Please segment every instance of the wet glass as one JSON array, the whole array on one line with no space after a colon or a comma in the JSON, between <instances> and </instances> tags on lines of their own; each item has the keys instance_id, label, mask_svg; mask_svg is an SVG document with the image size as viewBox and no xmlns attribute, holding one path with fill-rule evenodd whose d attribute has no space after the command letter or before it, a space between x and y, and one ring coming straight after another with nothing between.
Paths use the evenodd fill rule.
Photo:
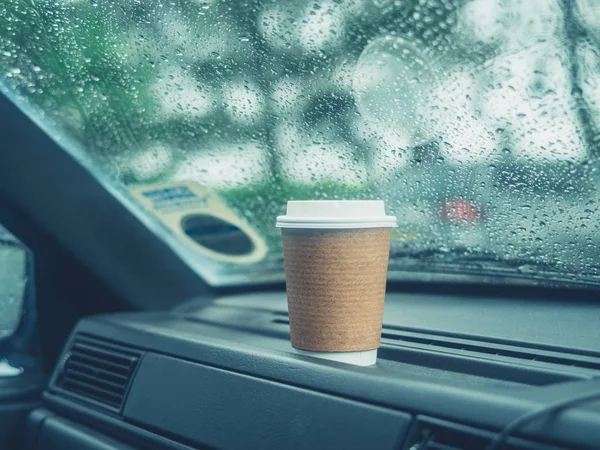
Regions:
<instances>
[{"instance_id":1,"label":"wet glass","mask_svg":"<svg viewBox=\"0 0 600 450\"><path fill-rule=\"evenodd\" d=\"M189 262L213 284L242 283L283 277L280 235L273 225L289 199L383 199L399 220L392 244L390 277L407 279L453 275L493 281L517 278L542 283L570 282L594 285L600 283L598 145L600 119L600 6L590 0L460 0L240 1L202 1L0 0L0 88L56 141L114 190ZM178 239L130 196L130 188L195 181L220 197L266 244L267 252L258 260L235 262L215 259L196 251L192 243ZM240 240L240 234L228 225L216 229L214 246L226 246L228 237Z\"/></svg>"},{"instance_id":2,"label":"wet glass","mask_svg":"<svg viewBox=\"0 0 600 450\"><path fill-rule=\"evenodd\" d=\"M27 255L28 251L16 238L0 225L0 341L10 337L16 330L20 322L23 315L24 303L26 287L28 281L27 260ZM3 375L3 368L2 355L0 355L0 379Z\"/></svg>"}]
</instances>

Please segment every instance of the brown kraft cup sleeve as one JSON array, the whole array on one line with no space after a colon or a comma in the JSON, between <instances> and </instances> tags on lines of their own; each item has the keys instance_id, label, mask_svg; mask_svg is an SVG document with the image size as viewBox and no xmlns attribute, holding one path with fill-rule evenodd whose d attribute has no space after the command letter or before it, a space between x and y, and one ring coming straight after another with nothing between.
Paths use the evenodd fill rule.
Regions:
<instances>
[{"instance_id":1,"label":"brown kraft cup sleeve","mask_svg":"<svg viewBox=\"0 0 600 450\"><path fill-rule=\"evenodd\" d=\"M294 348L313 351L338 352L371 350L379 347L380 343L390 244L391 228L367 228L363 229L286 229L282 230L291 337L291 343Z\"/></svg>"}]
</instances>

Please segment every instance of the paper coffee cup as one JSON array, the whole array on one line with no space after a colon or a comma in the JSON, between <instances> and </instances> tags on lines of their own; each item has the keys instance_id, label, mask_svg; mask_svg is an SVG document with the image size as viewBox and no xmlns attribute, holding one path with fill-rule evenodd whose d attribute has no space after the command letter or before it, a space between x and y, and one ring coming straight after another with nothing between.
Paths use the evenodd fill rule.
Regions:
<instances>
[{"instance_id":1,"label":"paper coffee cup","mask_svg":"<svg viewBox=\"0 0 600 450\"><path fill-rule=\"evenodd\" d=\"M396 224L396 217L386 216L383 201L358 201L288 201L287 215L278 217L276 226L282 228L286 282L292 346L306 354L362 365L375 364L377 349L380 344L391 230Z\"/></svg>"}]
</instances>

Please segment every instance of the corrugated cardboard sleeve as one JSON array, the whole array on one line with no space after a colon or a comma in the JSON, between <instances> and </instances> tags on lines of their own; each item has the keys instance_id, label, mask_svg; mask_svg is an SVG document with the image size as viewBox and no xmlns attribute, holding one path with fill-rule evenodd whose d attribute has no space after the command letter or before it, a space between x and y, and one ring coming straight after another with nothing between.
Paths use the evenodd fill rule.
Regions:
<instances>
[{"instance_id":1,"label":"corrugated cardboard sleeve","mask_svg":"<svg viewBox=\"0 0 600 450\"><path fill-rule=\"evenodd\" d=\"M371 350L379 347L380 343L391 232L391 228L367 228L361 229L326 230L322 229L282 229L284 255L292 347L305 350L334 352Z\"/></svg>"}]
</instances>

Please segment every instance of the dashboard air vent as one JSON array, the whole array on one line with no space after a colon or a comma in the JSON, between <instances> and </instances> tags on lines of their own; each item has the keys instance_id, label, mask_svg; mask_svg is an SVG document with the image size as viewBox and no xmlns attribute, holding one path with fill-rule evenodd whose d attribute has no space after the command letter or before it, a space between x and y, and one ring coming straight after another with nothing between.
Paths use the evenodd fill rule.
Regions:
<instances>
[{"instance_id":1,"label":"dashboard air vent","mask_svg":"<svg viewBox=\"0 0 600 450\"><path fill-rule=\"evenodd\" d=\"M403 450L485 450L494 437L495 433L440 420L421 416L414 422L408 437L404 443ZM559 450L560 448L514 438L510 438L501 446L502 450Z\"/></svg>"},{"instance_id":2,"label":"dashboard air vent","mask_svg":"<svg viewBox=\"0 0 600 450\"><path fill-rule=\"evenodd\" d=\"M141 352L93 337L77 334L72 342L53 387L56 390L74 397L87 400L104 406L116 411L120 411L132 378L141 356Z\"/></svg>"}]
</instances>

